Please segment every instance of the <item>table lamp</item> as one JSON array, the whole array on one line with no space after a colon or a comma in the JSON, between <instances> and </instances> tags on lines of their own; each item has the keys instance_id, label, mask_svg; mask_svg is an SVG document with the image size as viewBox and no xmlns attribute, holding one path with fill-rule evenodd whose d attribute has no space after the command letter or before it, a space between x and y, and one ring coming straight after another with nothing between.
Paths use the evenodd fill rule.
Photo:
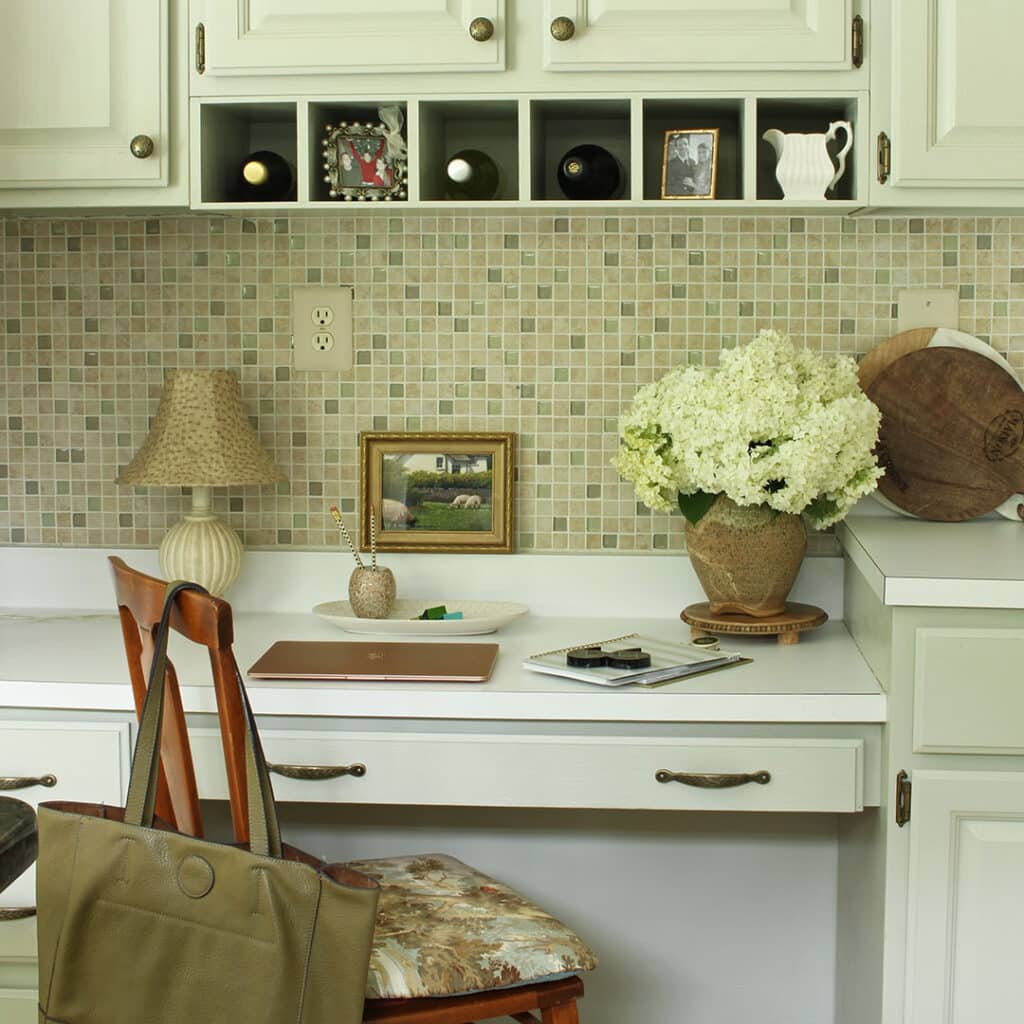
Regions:
<instances>
[{"instance_id":1,"label":"table lamp","mask_svg":"<svg viewBox=\"0 0 1024 1024\"><path fill-rule=\"evenodd\" d=\"M193 508L166 535L159 548L161 570L168 580L183 579L198 582L215 595L223 594L240 574L242 551L240 537L221 519L210 511L210 487L263 484L286 480L285 475L265 451L242 406L238 379L230 370L177 370L168 372L157 413L143 445L117 478L119 484L191 487Z\"/></svg>"}]
</instances>

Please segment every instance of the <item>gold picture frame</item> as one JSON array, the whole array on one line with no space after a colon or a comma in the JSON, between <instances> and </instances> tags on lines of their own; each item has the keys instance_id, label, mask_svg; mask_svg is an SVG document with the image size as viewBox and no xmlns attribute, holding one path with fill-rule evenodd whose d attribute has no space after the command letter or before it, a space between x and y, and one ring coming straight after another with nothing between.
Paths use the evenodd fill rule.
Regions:
<instances>
[{"instance_id":1,"label":"gold picture frame","mask_svg":"<svg viewBox=\"0 0 1024 1024\"><path fill-rule=\"evenodd\" d=\"M716 195L718 158L719 154L719 128L714 128L669 130L665 132L661 186L661 199L714 199Z\"/></svg>"},{"instance_id":2,"label":"gold picture frame","mask_svg":"<svg viewBox=\"0 0 1024 1024\"><path fill-rule=\"evenodd\" d=\"M375 515L377 551L399 552L510 553L514 550L514 477L515 433L365 432L360 434L360 549L371 549L370 511Z\"/></svg>"}]
</instances>

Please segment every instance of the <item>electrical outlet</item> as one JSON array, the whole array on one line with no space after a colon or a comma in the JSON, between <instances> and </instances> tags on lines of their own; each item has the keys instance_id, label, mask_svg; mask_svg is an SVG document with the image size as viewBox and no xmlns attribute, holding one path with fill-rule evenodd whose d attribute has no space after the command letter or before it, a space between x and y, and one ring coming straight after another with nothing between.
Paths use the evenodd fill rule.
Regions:
<instances>
[{"instance_id":1,"label":"electrical outlet","mask_svg":"<svg viewBox=\"0 0 1024 1024\"><path fill-rule=\"evenodd\" d=\"M336 372L350 370L353 363L352 312L353 290L347 287L311 287L295 287L292 292L292 307L294 368L298 371Z\"/></svg>"},{"instance_id":2,"label":"electrical outlet","mask_svg":"<svg viewBox=\"0 0 1024 1024\"><path fill-rule=\"evenodd\" d=\"M959 329L958 290L934 290L916 289L899 291L897 297L898 308L897 329L900 332L914 328L927 327Z\"/></svg>"}]
</instances>

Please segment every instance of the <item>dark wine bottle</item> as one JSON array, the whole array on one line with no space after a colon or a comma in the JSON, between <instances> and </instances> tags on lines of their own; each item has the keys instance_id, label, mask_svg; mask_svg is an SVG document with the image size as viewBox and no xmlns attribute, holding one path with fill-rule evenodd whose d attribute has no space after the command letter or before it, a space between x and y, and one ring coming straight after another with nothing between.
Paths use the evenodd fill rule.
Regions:
<instances>
[{"instance_id":1,"label":"dark wine bottle","mask_svg":"<svg viewBox=\"0 0 1024 1024\"><path fill-rule=\"evenodd\" d=\"M591 144L582 144L568 151L562 158L558 166L557 179L560 187L567 198L574 200L596 200L617 198L621 190L622 176L617 159L604 148Z\"/></svg>"},{"instance_id":2,"label":"dark wine bottle","mask_svg":"<svg viewBox=\"0 0 1024 1024\"><path fill-rule=\"evenodd\" d=\"M489 200L494 198L498 191L499 177L498 169L492 158L485 153L475 149L466 149L455 153L448 161L446 167L446 195L451 200Z\"/></svg>"},{"instance_id":3,"label":"dark wine bottle","mask_svg":"<svg viewBox=\"0 0 1024 1024\"><path fill-rule=\"evenodd\" d=\"M239 171L236 192L236 200L244 202L273 202L294 199L295 187L295 176L291 166L285 158L271 151L261 150L250 154L242 161Z\"/></svg>"}]
</instances>

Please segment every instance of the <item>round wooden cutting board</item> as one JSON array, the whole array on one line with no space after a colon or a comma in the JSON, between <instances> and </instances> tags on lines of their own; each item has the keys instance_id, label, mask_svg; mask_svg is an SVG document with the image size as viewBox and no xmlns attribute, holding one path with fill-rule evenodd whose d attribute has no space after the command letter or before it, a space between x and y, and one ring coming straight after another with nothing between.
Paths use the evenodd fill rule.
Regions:
<instances>
[{"instance_id":1,"label":"round wooden cutting board","mask_svg":"<svg viewBox=\"0 0 1024 1024\"><path fill-rule=\"evenodd\" d=\"M920 518L945 521L961 521L991 512L1016 492L1024 491L1024 391L999 365L972 351L953 348L921 348L903 355L881 370L865 390L883 415L877 454L886 474L879 482L879 491L894 504Z\"/></svg>"},{"instance_id":2,"label":"round wooden cutting board","mask_svg":"<svg viewBox=\"0 0 1024 1024\"><path fill-rule=\"evenodd\" d=\"M903 331L878 344L863 357L858 364L858 377L861 388L866 391L880 373L906 354L926 348L937 330L933 326Z\"/></svg>"}]
</instances>

